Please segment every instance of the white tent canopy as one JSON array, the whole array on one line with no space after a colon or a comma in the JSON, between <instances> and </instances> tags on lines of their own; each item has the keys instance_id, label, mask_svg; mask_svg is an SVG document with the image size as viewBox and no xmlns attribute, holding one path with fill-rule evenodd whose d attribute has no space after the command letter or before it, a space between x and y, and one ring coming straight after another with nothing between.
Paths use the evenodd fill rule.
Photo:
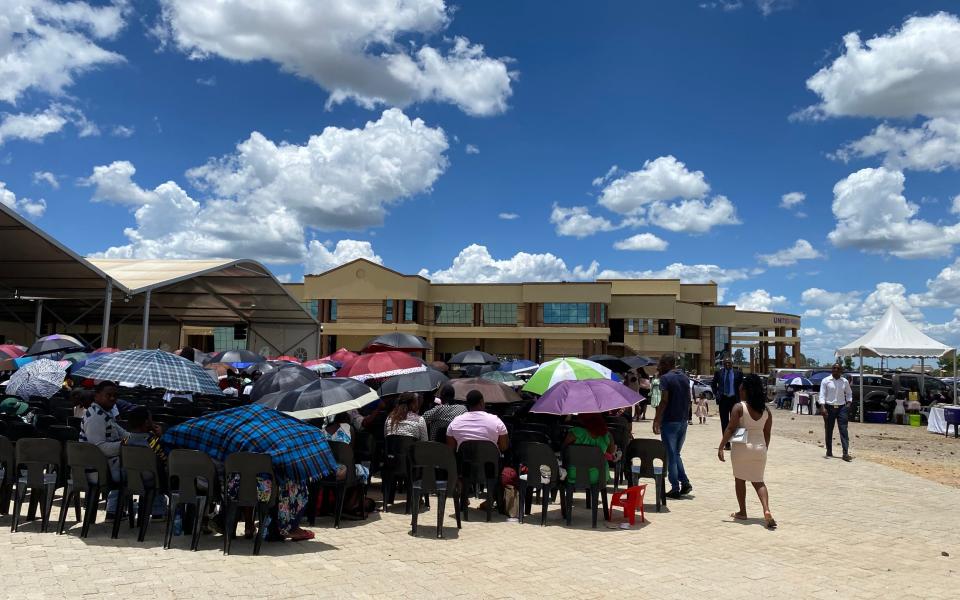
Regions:
<instances>
[{"instance_id":1,"label":"white tent canopy","mask_svg":"<svg viewBox=\"0 0 960 600\"><path fill-rule=\"evenodd\" d=\"M938 358L951 353L954 349L943 344L926 335L906 319L896 307L891 305L883 316L870 331L847 345L838 349L836 353L839 357L851 356L878 357L911 358Z\"/></svg>"}]
</instances>

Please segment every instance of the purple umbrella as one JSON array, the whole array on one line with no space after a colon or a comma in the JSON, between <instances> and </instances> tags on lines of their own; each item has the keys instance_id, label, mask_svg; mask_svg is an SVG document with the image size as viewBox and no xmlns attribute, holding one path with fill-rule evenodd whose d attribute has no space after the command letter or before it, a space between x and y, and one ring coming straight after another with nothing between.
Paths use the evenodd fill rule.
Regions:
<instances>
[{"instance_id":1,"label":"purple umbrella","mask_svg":"<svg viewBox=\"0 0 960 600\"><path fill-rule=\"evenodd\" d=\"M594 379L596 380L563 381L553 386L540 398L534 404L529 412L562 415L588 413L601 413L633 406L642 400L640 395L623 384L607 379Z\"/></svg>"}]
</instances>

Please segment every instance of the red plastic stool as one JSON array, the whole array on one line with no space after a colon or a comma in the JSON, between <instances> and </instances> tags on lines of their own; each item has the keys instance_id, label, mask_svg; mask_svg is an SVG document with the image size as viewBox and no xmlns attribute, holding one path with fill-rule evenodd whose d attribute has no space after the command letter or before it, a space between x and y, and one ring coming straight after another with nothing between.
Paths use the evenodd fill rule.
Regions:
<instances>
[{"instance_id":1,"label":"red plastic stool","mask_svg":"<svg viewBox=\"0 0 960 600\"><path fill-rule=\"evenodd\" d=\"M610 517L612 517L614 507L621 507L631 526L635 524L635 514L638 507L641 515L641 523L645 522L643 501L647 484L643 484L631 487L621 491L615 492L611 499L610 506Z\"/></svg>"}]
</instances>

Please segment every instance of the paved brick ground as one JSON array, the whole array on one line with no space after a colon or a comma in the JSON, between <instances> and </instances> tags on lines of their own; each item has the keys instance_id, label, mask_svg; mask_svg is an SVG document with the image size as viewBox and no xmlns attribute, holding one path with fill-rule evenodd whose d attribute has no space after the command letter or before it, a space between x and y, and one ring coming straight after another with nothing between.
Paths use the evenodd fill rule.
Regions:
<instances>
[{"instance_id":1,"label":"paved brick ground","mask_svg":"<svg viewBox=\"0 0 960 600\"><path fill-rule=\"evenodd\" d=\"M86 540L79 540L77 526L64 536L39 533L39 523L29 523L16 534L9 534L9 517L0 517L0 557L3 597L29 598L334 597L522 597L585 598L641 595L666 599L710 596L717 598L775 597L808 598L956 598L960 577L959 490L865 461L825 460L817 447L774 437L767 472L774 513L782 527L768 532L758 519L736 524L727 516L736 508L729 464L719 464L714 452L719 427L713 418L708 425L691 427L684 455L695 489L690 498L671 503L669 512L647 512L649 523L633 530L589 527L589 514L579 502L571 529L560 524L559 506L551 508L549 525L507 523L501 516L486 524L478 511L459 533L448 517L445 541L434 538L435 513L423 513L419 537L409 535L409 517L395 513L376 515L364 523L349 522L338 532L329 520L318 522L316 541L305 543L265 544L263 556L249 556L250 542L239 540L231 557L220 554L220 537L204 536L199 553L185 550L186 538L177 538L176 548L164 552L157 525L142 545L124 528L120 540L109 540L109 526L99 522ZM636 425L637 435L650 436L649 425ZM760 516L756 498L749 498L753 516Z\"/></svg>"}]
</instances>

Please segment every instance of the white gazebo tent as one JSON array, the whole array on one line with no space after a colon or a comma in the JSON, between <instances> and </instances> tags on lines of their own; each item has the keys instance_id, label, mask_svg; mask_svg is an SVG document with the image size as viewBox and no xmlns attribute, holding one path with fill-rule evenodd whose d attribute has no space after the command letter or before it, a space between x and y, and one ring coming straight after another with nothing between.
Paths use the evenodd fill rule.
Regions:
<instances>
[{"instance_id":1,"label":"white gazebo tent","mask_svg":"<svg viewBox=\"0 0 960 600\"><path fill-rule=\"evenodd\" d=\"M917 358L921 359L922 372L925 358L940 358L953 352L954 364L954 371L956 375L957 355L955 349L945 345L928 336L907 320L895 306L890 305L881 319L864 335L836 351L838 357L859 356L860 382L859 407L860 421L864 422L863 357ZM953 402L957 404L957 382L954 376ZM925 377L925 373L921 373L921 387Z\"/></svg>"}]
</instances>

